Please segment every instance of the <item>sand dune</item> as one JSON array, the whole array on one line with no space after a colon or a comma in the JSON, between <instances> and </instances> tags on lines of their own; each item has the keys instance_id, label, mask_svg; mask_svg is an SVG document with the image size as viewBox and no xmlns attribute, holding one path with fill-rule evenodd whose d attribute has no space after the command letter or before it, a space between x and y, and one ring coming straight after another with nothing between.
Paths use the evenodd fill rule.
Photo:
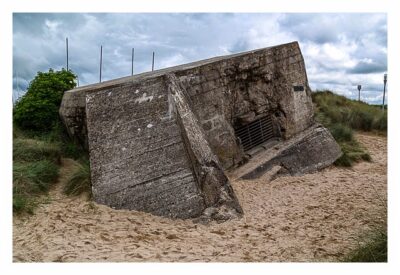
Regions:
<instances>
[{"instance_id":1,"label":"sand dune","mask_svg":"<svg viewBox=\"0 0 400 275\"><path fill-rule=\"evenodd\" d=\"M134 211L116 210L90 202L81 197L77 198L68 198L61 194L59 185L50 192L51 202L40 207L34 216L14 218L13 243L14 262L43 262L60 261L65 262L108 261L117 262L121 261L182 262L216 262L325 261L334 261L357 244L355 237L378 222L385 218L387 191L387 141L385 137L363 134L357 134L358 140L368 148L374 161L360 163L349 169L331 167L317 173L294 177L282 177L268 183L262 179L249 181L233 180L232 184L245 213L244 218L219 224L215 223L208 225L195 224L188 220L172 220ZM63 169L70 169L71 164L67 159Z\"/></svg>"}]
</instances>

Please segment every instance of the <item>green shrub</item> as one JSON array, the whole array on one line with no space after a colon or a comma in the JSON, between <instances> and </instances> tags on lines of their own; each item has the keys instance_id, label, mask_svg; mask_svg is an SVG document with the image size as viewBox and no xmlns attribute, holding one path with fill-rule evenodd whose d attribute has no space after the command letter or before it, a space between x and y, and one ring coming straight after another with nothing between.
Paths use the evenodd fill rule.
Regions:
<instances>
[{"instance_id":1,"label":"green shrub","mask_svg":"<svg viewBox=\"0 0 400 275\"><path fill-rule=\"evenodd\" d=\"M350 124L352 128L367 131L371 131L373 125L374 115L367 110L363 109L359 108L361 109L356 109L351 113Z\"/></svg>"},{"instance_id":2,"label":"green shrub","mask_svg":"<svg viewBox=\"0 0 400 275\"><path fill-rule=\"evenodd\" d=\"M30 200L25 196L23 194L19 194L14 191L13 198L13 211L16 213L26 212L32 214L33 212L33 208L34 208Z\"/></svg>"},{"instance_id":3,"label":"green shrub","mask_svg":"<svg viewBox=\"0 0 400 275\"><path fill-rule=\"evenodd\" d=\"M340 166L346 167L350 167L356 162L358 162L362 160L367 161L371 161L371 157L367 151L355 140L354 139L350 141L339 142L342 152L343 153L341 157L335 161L335 165Z\"/></svg>"},{"instance_id":4,"label":"green shrub","mask_svg":"<svg viewBox=\"0 0 400 275\"><path fill-rule=\"evenodd\" d=\"M61 121L58 121L50 131L39 136L36 137L49 143L55 143L60 144L61 155L66 158L72 158L76 160L87 157L87 153L78 145L71 140L66 130Z\"/></svg>"},{"instance_id":5,"label":"green shrub","mask_svg":"<svg viewBox=\"0 0 400 275\"><path fill-rule=\"evenodd\" d=\"M67 158L71 158L76 160L84 158L87 158L87 154L81 147L77 145L73 142L69 140L67 141L65 141L62 145L62 152L63 156Z\"/></svg>"},{"instance_id":6,"label":"green shrub","mask_svg":"<svg viewBox=\"0 0 400 275\"><path fill-rule=\"evenodd\" d=\"M63 192L68 195L79 195L83 193L86 193L91 194L91 184L90 165L88 160L84 160L77 164L76 170L69 176L63 189Z\"/></svg>"},{"instance_id":7,"label":"green shrub","mask_svg":"<svg viewBox=\"0 0 400 275\"><path fill-rule=\"evenodd\" d=\"M353 165L353 161L349 156L347 153L343 152L342 156L339 158L334 162L334 165L344 167L351 167Z\"/></svg>"},{"instance_id":8,"label":"green shrub","mask_svg":"<svg viewBox=\"0 0 400 275\"><path fill-rule=\"evenodd\" d=\"M381 115L380 115L374 119L372 126L372 128L377 130L380 131L386 131L387 129L387 112L382 112Z\"/></svg>"},{"instance_id":9,"label":"green shrub","mask_svg":"<svg viewBox=\"0 0 400 275\"><path fill-rule=\"evenodd\" d=\"M70 71L62 70L57 72L51 69L46 73L39 72L30 83L26 94L15 104L13 114L13 208L16 213L23 212L27 212L32 213L37 204L41 202L42 194L48 191L51 184L57 180L58 176L61 157L68 157L81 158L86 155L80 148L75 146L70 140L59 118L59 108L65 91L72 89L76 86L75 82L76 76Z\"/></svg>"},{"instance_id":10,"label":"green shrub","mask_svg":"<svg viewBox=\"0 0 400 275\"><path fill-rule=\"evenodd\" d=\"M336 141L352 141L353 139L353 133L352 129L345 125L343 124L337 123L330 126L329 125L329 129Z\"/></svg>"},{"instance_id":11,"label":"green shrub","mask_svg":"<svg viewBox=\"0 0 400 275\"><path fill-rule=\"evenodd\" d=\"M75 80L76 76L70 71L63 70L57 71L50 69L49 72L43 73L39 71L37 75L30 83L27 92L14 106L14 122L23 130L29 130L42 132L51 130L59 119L58 112L64 92L73 88L76 86Z\"/></svg>"}]
</instances>

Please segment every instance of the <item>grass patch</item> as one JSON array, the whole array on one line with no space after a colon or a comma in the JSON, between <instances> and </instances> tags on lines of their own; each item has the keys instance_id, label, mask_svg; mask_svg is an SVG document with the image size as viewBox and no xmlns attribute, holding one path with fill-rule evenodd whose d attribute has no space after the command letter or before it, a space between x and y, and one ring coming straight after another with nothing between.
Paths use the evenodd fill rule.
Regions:
<instances>
[{"instance_id":1,"label":"grass patch","mask_svg":"<svg viewBox=\"0 0 400 275\"><path fill-rule=\"evenodd\" d=\"M70 138L60 120L47 132L42 132L34 131L22 130L14 124L13 131L13 137L14 143L22 142L26 143L30 142L35 149L38 150L42 147L53 145L54 149L56 146L60 157L71 158L77 160L83 158L87 158L87 153L79 146L74 143ZM15 157L18 152L14 152L14 159ZM47 153L43 151L38 153L41 155L40 153ZM18 148L14 148L14 150L18 150Z\"/></svg>"},{"instance_id":2,"label":"grass patch","mask_svg":"<svg viewBox=\"0 0 400 275\"><path fill-rule=\"evenodd\" d=\"M48 184L52 182L57 179L58 175L58 171L59 167L51 161L47 160L40 161L24 164L19 163L15 163L13 167L13 172L14 182L18 183L18 187L22 187L24 191L33 191L31 192L40 191L47 191L48 187Z\"/></svg>"},{"instance_id":3,"label":"grass patch","mask_svg":"<svg viewBox=\"0 0 400 275\"><path fill-rule=\"evenodd\" d=\"M339 142L344 142L353 141L354 139L353 134L353 130L347 126L339 123L336 123L332 125L328 125L330 131L335 140Z\"/></svg>"},{"instance_id":4,"label":"grass patch","mask_svg":"<svg viewBox=\"0 0 400 275\"><path fill-rule=\"evenodd\" d=\"M91 197L91 186L90 169L90 165L88 159L80 161L77 165L76 168L72 174L67 178L65 185L63 189L63 192L68 195L79 195L83 193L88 193Z\"/></svg>"},{"instance_id":5,"label":"grass patch","mask_svg":"<svg viewBox=\"0 0 400 275\"><path fill-rule=\"evenodd\" d=\"M338 166L350 167L355 163L363 160L370 161L371 157L365 148L363 147L355 140L353 130L370 131L382 135L387 135L387 112L376 106L346 98L346 97L335 94L329 91L317 91L312 94L312 98L315 105L315 120L329 129L332 135L341 147L343 154L334 164Z\"/></svg>"},{"instance_id":6,"label":"grass patch","mask_svg":"<svg viewBox=\"0 0 400 275\"><path fill-rule=\"evenodd\" d=\"M39 140L33 139L21 138L17 138L13 140L13 155L14 161L21 162L29 162L34 161L49 160L59 164L61 156L61 147L59 143L51 143Z\"/></svg>"},{"instance_id":7,"label":"grass patch","mask_svg":"<svg viewBox=\"0 0 400 275\"><path fill-rule=\"evenodd\" d=\"M374 230L365 235L360 237L358 241L358 247L352 251L341 260L344 262L387 262L387 227L383 227Z\"/></svg>"},{"instance_id":8,"label":"grass patch","mask_svg":"<svg viewBox=\"0 0 400 275\"><path fill-rule=\"evenodd\" d=\"M57 180L59 173L59 166L53 162L48 160L41 160L38 161L22 163L18 162L14 162L13 169L13 209L15 213L23 213L21 212L33 213L33 210L37 204L39 195L43 194L48 191L51 184Z\"/></svg>"},{"instance_id":9,"label":"grass patch","mask_svg":"<svg viewBox=\"0 0 400 275\"><path fill-rule=\"evenodd\" d=\"M353 139L353 140L345 142L341 141L342 142L338 142L341 148L343 153L341 157L335 161L334 165L345 167L350 167L355 163L363 160L364 161L371 161L371 157L364 147L361 146L357 141Z\"/></svg>"},{"instance_id":10,"label":"grass patch","mask_svg":"<svg viewBox=\"0 0 400 275\"><path fill-rule=\"evenodd\" d=\"M330 91L319 91L312 93L313 102L316 104L317 119L321 119L321 116L324 116L322 124L328 123L329 125L339 123L345 125L350 128L355 130L370 131L380 131L385 134L387 130L387 110L382 111L382 109L377 106L367 104L367 103L349 99L343 96L335 94Z\"/></svg>"},{"instance_id":11,"label":"grass patch","mask_svg":"<svg viewBox=\"0 0 400 275\"><path fill-rule=\"evenodd\" d=\"M52 183L57 181L61 164L61 158L70 158L83 161L75 175L71 175L71 185L66 193L73 195L83 191L81 190L91 190L85 184L90 186L90 171L87 159L87 153L81 148L72 142L60 122L56 124L47 132L42 132L22 130L14 124L13 131L13 207L14 213L33 213L36 206L42 202L42 197L48 190ZM88 183L83 179L88 176Z\"/></svg>"}]
</instances>

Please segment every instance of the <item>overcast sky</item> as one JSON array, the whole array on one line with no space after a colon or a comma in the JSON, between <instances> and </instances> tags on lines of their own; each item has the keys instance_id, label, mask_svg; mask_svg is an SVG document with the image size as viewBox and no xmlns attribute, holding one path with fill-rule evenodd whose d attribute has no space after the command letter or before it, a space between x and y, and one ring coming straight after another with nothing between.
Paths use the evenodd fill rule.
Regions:
<instances>
[{"instance_id":1,"label":"overcast sky","mask_svg":"<svg viewBox=\"0 0 400 275\"><path fill-rule=\"evenodd\" d=\"M169 67L215 56L240 52L295 41L299 41L306 65L310 85L313 90L328 89L354 99L358 96L357 85L362 84L362 100L372 103L382 103L383 75L387 70L387 14L357 14L353 13L339 14L325 13L303 14L298 13L286 14L270 13L256 14L200 14L87 14L77 13L31 14L15 13L13 17L13 45L14 97L23 92L38 71L46 71L50 68L59 69L66 66L65 37L69 38L69 66L79 77L80 86L99 82L99 65L100 45L103 45L103 81L126 76L131 74L131 49L135 48L134 74L151 70L152 50L156 52L155 69Z\"/></svg>"}]
</instances>

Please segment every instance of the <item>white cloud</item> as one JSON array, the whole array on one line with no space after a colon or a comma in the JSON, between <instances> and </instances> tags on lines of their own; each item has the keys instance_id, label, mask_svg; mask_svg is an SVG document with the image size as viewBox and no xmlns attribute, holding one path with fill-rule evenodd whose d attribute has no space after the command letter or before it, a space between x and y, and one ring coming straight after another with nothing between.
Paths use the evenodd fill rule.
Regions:
<instances>
[{"instance_id":1,"label":"white cloud","mask_svg":"<svg viewBox=\"0 0 400 275\"><path fill-rule=\"evenodd\" d=\"M56 32L58 28L58 27L60 24L60 22L56 21L47 20L46 18L45 23L45 25L50 32Z\"/></svg>"},{"instance_id":2,"label":"white cloud","mask_svg":"<svg viewBox=\"0 0 400 275\"><path fill-rule=\"evenodd\" d=\"M298 40L304 56L311 87L315 89L330 89L353 97L356 83L371 87L371 100L375 100L381 92L378 88L387 65L387 53L386 14L380 14L256 14L201 14L87 14L19 14L14 14L13 45L14 71L18 71L21 81L29 82L35 75L37 71L46 71L50 68L59 69L65 66L65 37L69 38L70 68L79 75L81 85L98 82L100 45L103 45L103 80L131 75L131 48L135 47L135 57L134 72L138 73L150 70L152 50L156 52L155 68L162 68L220 55L276 45Z\"/></svg>"},{"instance_id":3,"label":"white cloud","mask_svg":"<svg viewBox=\"0 0 400 275\"><path fill-rule=\"evenodd\" d=\"M172 56L162 59L159 63L159 65L155 62L157 66L156 65L156 69L158 69L175 66L186 62L185 57L181 54L179 53Z\"/></svg>"}]
</instances>

